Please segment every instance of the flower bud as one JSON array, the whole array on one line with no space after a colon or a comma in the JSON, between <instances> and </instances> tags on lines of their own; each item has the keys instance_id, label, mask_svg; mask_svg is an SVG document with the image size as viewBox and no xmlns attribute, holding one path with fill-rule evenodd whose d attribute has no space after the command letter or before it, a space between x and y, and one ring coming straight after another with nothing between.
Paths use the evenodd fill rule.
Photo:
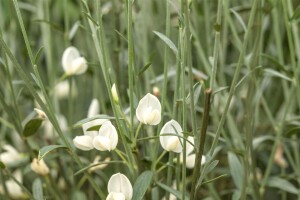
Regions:
<instances>
[{"instance_id":1,"label":"flower bud","mask_svg":"<svg viewBox=\"0 0 300 200\"><path fill-rule=\"evenodd\" d=\"M47 117L47 116L43 110L36 108L34 108L34 109L38 115L38 117L42 119L46 119Z\"/></svg>"},{"instance_id":2,"label":"flower bud","mask_svg":"<svg viewBox=\"0 0 300 200\"><path fill-rule=\"evenodd\" d=\"M119 104L119 100L117 91L115 83L111 86L113 87L111 89L113 100L118 104Z\"/></svg>"},{"instance_id":3,"label":"flower bud","mask_svg":"<svg viewBox=\"0 0 300 200\"><path fill-rule=\"evenodd\" d=\"M40 175L45 176L49 173L49 169L43 159L39 160L35 158L34 158L31 164L31 169L36 173Z\"/></svg>"}]
</instances>

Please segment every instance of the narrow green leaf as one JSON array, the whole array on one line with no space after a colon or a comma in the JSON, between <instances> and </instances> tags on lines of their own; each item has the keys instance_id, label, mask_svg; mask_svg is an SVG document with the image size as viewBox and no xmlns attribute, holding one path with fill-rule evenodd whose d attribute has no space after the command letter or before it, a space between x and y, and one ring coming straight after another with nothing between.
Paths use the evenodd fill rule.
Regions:
<instances>
[{"instance_id":1,"label":"narrow green leaf","mask_svg":"<svg viewBox=\"0 0 300 200\"><path fill-rule=\"evenodd\" d=\"M35 200L44 200L43 189L41 180L38 178L36 178L33 183L32 188L33 195Z\"/></svg>"},{"instance_id":2,"label":"narrow green leaf","mask_svg":"<svg viewBox=\"0 0 300 200\"><path fill-rule=\"evenodd\" d=\"M226 174L222 174L224 175L221 175L217 177L204 182L203 181L203 185L209 183L213 182L221 178L229 176Z\"/></svg>"},{"instance_id":3,"label":"narrow green leaf","mask_svg":"<svg viewBox=\"0 0 300 200\"><path fill-rule=\"evenodd\" d=\"M296 19L300 18L300 5L297 5L299 6L295 9L294 13L290 19L292 22L292 20L296 20Z\"/></svg>"},{"instance_id":4,"label":"narrow green leaf","mask_svg":"<svg viewBox=\"0 0 300 200\"><path fill-rule=\"evenodd\" d=\"M274 136L266 135L262 135L264 136L261 136L254 138L252 142L253 148L253 149L257 149L260 144L268 140L274 140Z\"/></svg>"},{"instance_id":5,"label":"narrow green leaf","mask_svg":"<svg viewBox=\"0 0 300 200\"><path fill-rule=\"evenodd\" d=\"M101 125L95 125L97 126L93 126L87 129L87 131L98 131L100 129Z\"/></svg>"},{"instance_id":6,"label":"narrow green leaf","mask_svg":"<svg viewBox=\"0 0 300 200\"><path fill-rule=\"evenodd\" d=\"M171 50L175 53L175 54L177 58L178 52L178 50L174 43L167 37L163 34L159 32L155 31L152 32L155 34L168 45Z\"/></svg>"},{"instance_id":7,"label":"narrow green leaf","mask_svg":"<svg viewBox=\"0 0 300 200\"><path fill-rule=\"evenodd\" d=\"M286 180L278 177L270 177L268 180L266 185L270 187L279 188L277 189L283 190L290 193L295 194L299 194L300 191L296 188L293 184Z\"/></svg>"},{"instance_id":8,"label":"narrow green leaf","mask_svg":"<svg viewBox=\"0 0 300 200\"><path fill-rule=\"evenodd\" d=\"M173 195L177 197L177 199L182 200L182 192L176 190L162 183L157 182L156 184L160 187L168 192L173 194ZM190 197L186 195L185 198L186 199L190 199Z\"/></svg>"},{"instance_id":9,"label":"narrow green leaf","mask_svg":"<svg viewBox=\"0 0 300 200\"><path fill-rule=\"evenodd\" d=\"M194 106L197 104L199 97L201 93L202 85L198 82L193 86L194 96ZM186 104L190 104L190 100L191 96L190 98L190 93L189 93L186 98Z\"/></svg>"},{"instance_id":10,"label":"narrow green leaf","mask_svg":"<svg viewBox=\"0 0 300 200\"><path fill-rule=\"evenodd\" d=\"M39 160L43 159L46 155L47 154L52 151L57 149L60 148L68 149L66 146L62 145L49 145L51 146L46 146L40 149L39 152L38 158Z\"/></svg>"},{"instance_id":11,"label":"narrow green leaf","mask_svg":"<svg viewBox=\"0 0 300 200\"><path fill-rule=\"evenodd\" d=\"M244 176L243 175L243 171L242 166L238 158L235 153L229 152L228 153L228 158L229 166L231 174L232 177L235 184L238 189L241 189L243 181Z\"/></svg>"},{"instance_id":12,"label":"narrow green leaf","mask_svg":"<svg viewBox=\"0 0 300 200\"><path fill-rule=\"evenodd\" d=\"M39 118L36 118L32 119L28 122L27 123L25 126L24 130L23 131L23 135L24 137L28 137L34 135L37 131L41 125L43 121L43 119Z\"/></svg>"},{"instance_id":13,"label":"narrow green leaf","mask_svg":"<svg viewBox=\"0 0 300 200\"><path fill-rule=\"evenodd\" d=\"M284 79L285 80L292 82L292 79L282 73L279 72L272 69L264 69L265 73L266 73L272 76Z\"/></svg>"},{"instance_id":14,"label":"narrow green leaf","mask_svg":"<svg viewBox=\"0 0 300 200\"><path fill-rule=\"evenodd\" d=\"M76 128L80 127L84 124L95 119L107 119L112 120L116 119L115 117L111 117L106 115L97 115L95 116L90 118L86 118L79 121L74 124L73 127Z\"/></svg>"},{"instance_id":15,"label":"narrow green leaf","mask_svg":"<svg viewBox=\"0 0 300 200\"><path fill-rule=\"evenodd\" d=\"M5 169L6 167L4 163L0 161L0 169Z\"/></svg>"},{"instance_id":16,"label":"narrow green leaf","mask_svg":"<svg viewBox=\"0 0 300 200\"><path fill-rule=\"evenodd\" d=\"M145 72L151 65L153 63L149 63L147 64L138 72L138 76L139 76Z\"/></svg>"},{"instance_id":17,"label":"narrow green leaf","mask_svg":"<svg viewBox=\"0 0 300 200\"><path fill-rule=\"evenodd\" d=\"M144 195L149 187L152 181L153 173L154 172L149 171L145 171L138 177L134 185L133 190L133 195L132 200L142 200Z\"/></svg>"},{"instance_id":18,"label":"narrow green leaf","mask_svg":"<svg viewBox=\"0 0 300 200\"><path fill-rule=\"evenodd\" d=\"M203 170L197 182L196 188L200 186L201 185L203 180L205 176L209 173L216 167L219 162L219 160L216 160L212 161L206 168L206 164L205 167L204 166Z\"/></svg>"},{"instance_id":19,"label":"narrow green leaf","mask_svg":"<svg viewBox=\"0 0 300 200\"><path fill-rule=\"evenodd\" d=\"M44 47L41 47L36 54L34 60L34 64L36 64L41 55L42 51L43 51Z\"/></svg>"},{"instance_id":20,"label":"narrow green leaf","mask_svg":"<svg viewBox=\"0 0 300 200\"><path fill-rule=\"evenodd\" d=\"M72 40L77 32L77 31L80 26L80 21L76 21L69 32L69 37L68 35L69 40Z\"/></svg>"}]
</instances>

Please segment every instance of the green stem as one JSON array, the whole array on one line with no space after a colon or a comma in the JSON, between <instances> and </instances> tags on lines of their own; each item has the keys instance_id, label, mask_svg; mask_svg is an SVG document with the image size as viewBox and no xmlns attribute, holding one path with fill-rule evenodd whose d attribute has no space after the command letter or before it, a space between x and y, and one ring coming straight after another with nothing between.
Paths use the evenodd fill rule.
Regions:
<instances>
[{"instance_id":1,"label":"green stem","mask_svg":"<svg viewBox=\"0 0 300 200\"><path fill-rule=\"evenodd\" d=\"M198 148L197 146L198 151L196 152L195 165L193 172L192 184L190 196L190 200L192 200L196 199L197 190L196 186L198 178L201 173L200 171L201 169L201 163L202 157L204 150L206 134L209 120L210 103L211 99L212 90L210 88L205 91L204 111L202 123L202 126L200 134L200 142Z\"/></svg>"},{"instance_id":2,"label":"green stem","mask_svg":"<svg viewBox=\"0 0 300 200\"><path fill-rule=\"evenodd\" d=\"M133 80L135 76L134 75L134 48L132 26L132 0L126 0L127 4L127 10L128 8L127 15L127 24L128 44L128 68L129 86L129 90L130 110L130 116L131 130L130 128L131 135L131 139L135 138L134 137L133 127L134 125L134 111L133 98L134 100L133 92L134 88L133 83L134 85L134 80Z\"/></svg>"}]
</instances>

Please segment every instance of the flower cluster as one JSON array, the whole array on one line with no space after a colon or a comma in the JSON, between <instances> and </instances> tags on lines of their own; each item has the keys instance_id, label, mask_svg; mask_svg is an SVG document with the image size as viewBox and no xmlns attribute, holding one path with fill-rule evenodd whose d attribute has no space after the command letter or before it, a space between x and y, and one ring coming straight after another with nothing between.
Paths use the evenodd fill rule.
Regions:
<instances>
[{"instance_id":1,"label":"flower cluster","mask_svg":"<svg viewBox=\"0 0 300 200\"><path fill-rule=\"evenodd\" d=\"M73 140L75 146L80 149L86 151L90 150L94 148L101 151L110 151L116 148L118 141L118 135L116 129L108 119L95 119L82 125L84 135L80 136L76 136ZM160 132L160 143L163 149L167 151L171 151L176 153L180 153L180 161L182 161L184 156L183 153L183 143L184 139L182 127L180 125L176 120L173 119L165 123ZM161 104L157 97L149 93L140 100L136 109L136 117L141 124L150 125L158 125L161 121ZM118 173L111 177L108 183L108 193L107 200L130 200L132 197L132 187L130 182L125 175ZM188 137L186 143L186 168L193 168L195 164L195 154L193 153L194 147L194 137ZM94 102L91 103L88 117L91 117L99 112L99 106ZM119 100L117 90L114 83L111 90L114 102L118 104ZM205 161L205 157L202 157L202 165ZM94 106L94 110L90 108ZM96 129L100 126L99 130Z\"/></svg>"}]
</instances>

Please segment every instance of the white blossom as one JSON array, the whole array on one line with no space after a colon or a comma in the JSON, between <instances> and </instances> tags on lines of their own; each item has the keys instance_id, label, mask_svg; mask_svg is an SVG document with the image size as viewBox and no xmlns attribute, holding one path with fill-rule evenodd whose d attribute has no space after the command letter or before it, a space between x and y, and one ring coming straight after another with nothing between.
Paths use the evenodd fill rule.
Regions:
<instances>
[{"instance_id":1,"label":"white blossom","mask_svg":"<svg viewBox=\"0 0 300 200\"><path fill-rule=\"evenodd\" d=\"M147 95L142 98L139 102L138 106L136 110L136 116L139 121L145 124L152 125L156 125L160 123L161 119L161 105L157 97L149 93Z\"/></svg>"}]
</instances>

